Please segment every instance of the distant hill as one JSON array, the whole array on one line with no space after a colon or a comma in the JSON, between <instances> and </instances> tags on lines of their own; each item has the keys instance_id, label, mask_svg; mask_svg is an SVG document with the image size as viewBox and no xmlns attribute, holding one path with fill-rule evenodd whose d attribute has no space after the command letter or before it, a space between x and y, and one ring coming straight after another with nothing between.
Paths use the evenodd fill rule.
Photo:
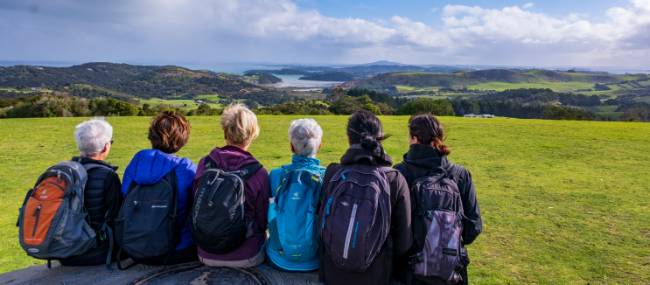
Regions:
<instances>
[{"instance_id":1,"label":"distant hill","mask_svg":"<svg viewBox=\"0 0 650 285\"><path fill-rule=\"evenodd\" d=\"M45 88L57 90L62 90L79 85L89 86L99 88L110 93L124 94L140 98L148 98L153 97L164 98L184 96L190 96L209 93L216 93L226 95L235 95L240 93L244 90L249 92L259 89L260 87L248 82L241 76L201 70L193 70L176 66L145 66L99 62L95 62L67 67L16 66L0 68L0 87L15 88Z\"/></svg>"},{"instance_id":2,"label":"distant hill","mask_svg":"<svg viewBox=\"0 0 650 285\"><path fill-rule=\"evenodd\" d=\"M252 77L253 81L257 84L272 84L282 82L282 79L270 73L251 70L252 71L248 71L243 75L250 77Z\"/></svg>"},{"instance_id":3,"label":"distant hill","mask_svg":"<svg viewBox=\"0 0 650 285\"><path fill-rule=\"evenodd\" d=\"M398 92L397 87L401 86L413 89L426 88L491 90L506 89L511 85L513 89L520 88L539 88L534 85L548 85L548 89L558 86L581 89L594 89L596 84L612 84L633 78L640 78L644 76L627 76L604 73L558 71L533 69L534 70L508 69L486 69L488 70L459 71L448 73L419 71L415 72L397 72L380 74L369 78L350 82L347 87L373 90Z\"/></svg>"},{"instance_id":4,"label":"distant hill","mask_svg":"<svg viewBox=\"0 0 650 285\"><path fill-rule=\"evenodd\" d=\"M261 73L282 74L303 75L305 79L325 81L344 81L361 79L365 79L377 75L385 73L406 72L435 72L448 73L465 70L465 69L452 66L439 65L427 66L410 65L387 61L377 61L371 63L355 65L341 66L336 67L328 66L310 66L292 65L277 69L264 69L250 70L246 72Z\"/></svg>"}]
</instances>

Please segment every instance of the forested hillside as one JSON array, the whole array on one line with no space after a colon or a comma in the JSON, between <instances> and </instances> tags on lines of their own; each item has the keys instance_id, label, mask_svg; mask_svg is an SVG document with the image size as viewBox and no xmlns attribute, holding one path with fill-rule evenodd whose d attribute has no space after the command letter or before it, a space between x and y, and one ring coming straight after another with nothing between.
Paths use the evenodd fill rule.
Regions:
<instances>
[{"instance_id":1,"label":"forested hillside","mask_svg":"<svg viewBox=\"0 0 650 285\"><path fill-rule=\"evenodd\" d=\"M176 66L144 66L108 63L90 63L66 67L17 66L0 68L0 117L32 117L110 115L149 115L162 110L173 109L189 115L218 113L223 106L235 102L243 102L261 113L276 114L349 114L361 108L383 115L429 112L441 115L489 114L506 117L585 120L621 120L650 121L650 77L645 74L631 74L619 75L602 72L568 71L533 69L507 69L461 70L443 66L434 67L403 65L387 62L379 62L365 65L337 67L289 66L274 70L250 70L241 75L189 69ZM346 81L332 88L298 89L273 87L282 80L273 74L297 74L308 80Z\"/></svg>"}]
</instances>

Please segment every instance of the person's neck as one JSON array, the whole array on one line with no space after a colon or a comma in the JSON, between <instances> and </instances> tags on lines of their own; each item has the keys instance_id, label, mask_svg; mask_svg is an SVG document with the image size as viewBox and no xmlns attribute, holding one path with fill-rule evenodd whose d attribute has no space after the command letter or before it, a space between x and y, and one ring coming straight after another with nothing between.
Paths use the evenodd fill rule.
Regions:
<instances>
[{"instance_id":1,"label":"person's neck","mask_svg":"<svg viewBox=\"0 0 650 285\"><path fill-rule=\"evenodd\" d=\"M249 145L241 145L233 144L229 144L227 145L232 146L240 149L246 151L248 151Z\"/></svg>"},{"instance_id":2,"label":"person's neck","mask_svg":"<svg viewBox=\"0 0 650 285\"><path fill-rule=\"evenodd\" d=\"M95 160L99 161L103 161L105 158L105 156L100 154L101 155L87 156L86 158Z\"/></svg>"}]
</instances>

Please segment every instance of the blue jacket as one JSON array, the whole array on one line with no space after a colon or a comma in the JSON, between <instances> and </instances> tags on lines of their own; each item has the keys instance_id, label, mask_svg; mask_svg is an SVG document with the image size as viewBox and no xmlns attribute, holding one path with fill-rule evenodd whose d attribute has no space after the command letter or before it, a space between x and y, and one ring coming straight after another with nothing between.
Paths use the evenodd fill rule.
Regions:
<instances>
[{"instance_id":1,"label":"blue jacket","mask_svg":"<svg viewBox=\"0 0 650 285\"><path fill-rule=\"evenodd\" d=\"M196 170L196 166L187 158L180 158L172 154L168 154L156 149L145 149L136 153L125 170L123 177L122 193L125 197L132 184L153 184L160 180L171 171L175 171L177 182L178 215L177 220L177 224L180 229L180 240L176 247L177 250L181 250L193 245L190 226L186 221L190 199L192 199L191 194L191 189Z\"/></svg>"},{"instance_id":2,"label":"blue jacket","mask_svg":"<svg viewBox=\"0 0 650 285\"><path fill-rule=\"evenodd\" d=\"M301 170L305 170L315 174L319 174L322 180L326 169L320 165L319 159L296 155L292 155L292 163L283 166L279 168L273 169L269 175L269 180L271 192L271 197L275 197L281 182L284 171ZM313 259L300 262L289 260L271 249L271 243L278 238L272 229L269 229L270 239L267 245L267 254L271 262L282 269L293 271L309 271L318 269L319 265L318 255L316 254ZM273 220L276 219L277 213L274 206L269 206L268 217L269 223L272 224Z\"/></svg>"}]
</instances>

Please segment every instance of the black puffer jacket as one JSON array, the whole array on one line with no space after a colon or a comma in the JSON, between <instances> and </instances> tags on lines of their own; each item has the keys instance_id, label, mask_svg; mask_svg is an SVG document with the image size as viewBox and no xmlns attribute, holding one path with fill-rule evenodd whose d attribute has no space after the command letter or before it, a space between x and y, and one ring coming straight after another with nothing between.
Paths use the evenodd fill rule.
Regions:
<instances>
[{"instance_id":1,"label":"black puffer jacket","mask_svg":"<svg viewBox=\"0 0 650 285\"><path fill-rule=\"evenodd\" d=\"M405 177L410 186L418 178L436 173L440 173L444 169L453 179L457 183L460 193L464 211L463 228L462 236L464 245L471 244L482 231L482 222L479 205L476 197L476 193L470 172L461 165L454 164L448 161L447 156L443 155L436 149L429 145L419 144L415 144L410 147L409 152L404 155L404 161L395 166ZM464 284L467 284L466 267L461 274L465 280ZM442 280L432 283L430 279L429 284L446 284Z\"/></svg>"},{"instance_id":2,"label":"black puffer jacket","mask_svg":"<svg viewBox=\"0 0 650 285\"><path fill-rule=\"evenodd\" d=\"M119 212L122 203L121 184L118 174L115 172L117 168L105 162L84 157L82 158L76 157L72 159L84 165L91 164L101 165L103 167L97 167L89 170L84 196L84 202L89 218L91 227L98 232L108 217L107 224L113 229L113 223ZM100 241L98 248L92 249L88 252L79 256L75 256L61 261L63 265L75 266L80 265L95 265L104 263L108 249L108 243L104 241Z\"/></svg>"},{"instance_id":3,"label":"black puffer jacket","mask_svg":"<svg viewBox=\"0 0 650 285\"><path fill-rule=\"evenodd\" d=\"M95 230L99 230L104 221L107 214L109 218L109 223L112 227L112 221L116 218L120 208L122 199L121 190L121 183L118 174L116 173L117 167L111 165L105 162L88 158L74 158L84 165L91 164L95 164L103 166L89 170L88 174L88 178L85 189L85 205L89 215L91 225Z\"/></svg>"}]
</instances>

